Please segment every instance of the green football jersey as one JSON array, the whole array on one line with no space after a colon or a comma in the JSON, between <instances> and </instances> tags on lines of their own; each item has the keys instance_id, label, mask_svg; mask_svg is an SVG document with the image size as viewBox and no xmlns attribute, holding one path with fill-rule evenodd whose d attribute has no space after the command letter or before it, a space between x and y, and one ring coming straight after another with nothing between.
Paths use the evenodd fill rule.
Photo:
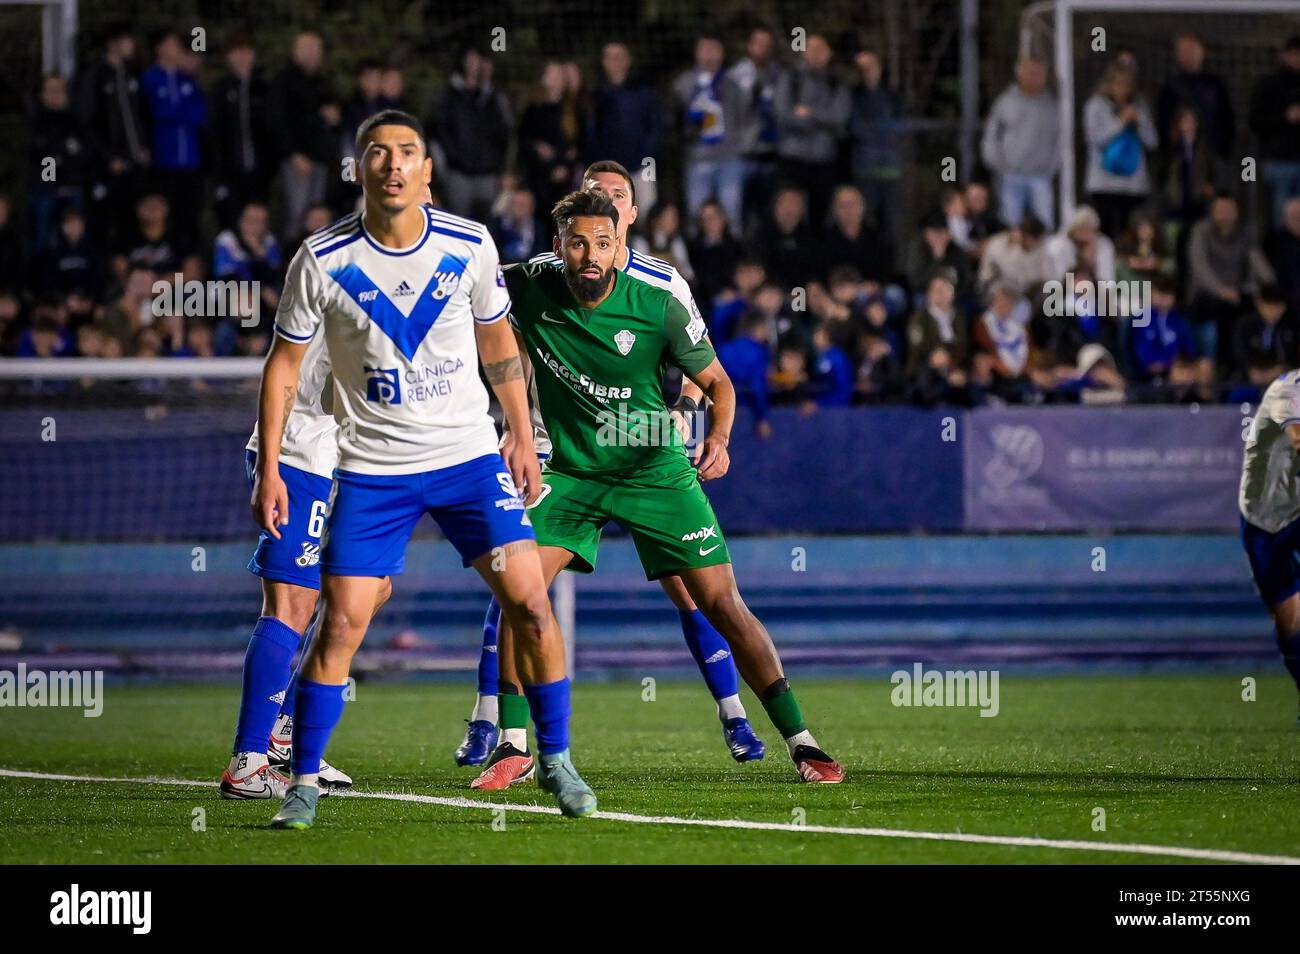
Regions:
<instances>
[{"instance_id":1,"label":"green football jersey","mask_svg":"<svg viewBox=\"0 0 1300 954\"><path fill-rule=\"evenodd\" d=\"M672 423L662 392L662 380L669 363L690 374L701 371L716 359L701 318L691 316L671 294L614 269L610 294L596 309L581 308L566 284L563 264L543 261L511 265L503 271L512 302L511 321L523 337L532 367L538 403L553 446L547 468L566 474L626 475L669 460L686 461L683 443Z\"/></svg>"}]
</instances>

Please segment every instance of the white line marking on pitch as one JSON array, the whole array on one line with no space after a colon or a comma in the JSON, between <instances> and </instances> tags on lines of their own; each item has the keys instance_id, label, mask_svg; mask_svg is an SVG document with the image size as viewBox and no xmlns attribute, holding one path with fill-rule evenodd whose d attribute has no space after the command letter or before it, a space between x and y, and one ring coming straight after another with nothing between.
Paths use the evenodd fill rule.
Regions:
<instances>
[{"instance_id":1,"label":"white line marking on pitch","mask_svg":"<svg viewBox=\"0 0 1300 954\"><path fill-rule=\"evenodd\" d=\"M850 836L938 841L1174 857L1212 861L1263 864L1300 865L1300 857L1134 843L1113 843L1011 836L880 828L803 825L735 819L708 819L642 815L629 813L598 811L591 818L639 824L675 825L715 828L846 835ZM558 815L558 808L541 805L483 801L460 797L444 797L414 794L352 790L333 794L331 798L362 798L436 805L445 807L493 810L502 809L528 813ZM44 773L0 769L0 777L55 781L118 783L214 788L215 782L157 777L127 778Z\"/></svg>"}]
</instances>

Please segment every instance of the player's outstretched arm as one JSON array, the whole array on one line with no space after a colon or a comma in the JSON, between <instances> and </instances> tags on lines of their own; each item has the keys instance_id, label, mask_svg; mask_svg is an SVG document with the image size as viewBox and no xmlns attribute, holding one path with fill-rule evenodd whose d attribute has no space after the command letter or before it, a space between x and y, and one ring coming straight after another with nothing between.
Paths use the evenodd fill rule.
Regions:
<instances>
[{"instance_id":1,"label":"player's outstretched arm","mask_svg":"<svg viewBox=\"0 0 1300 954\"><path fill-rule=\"evenodd\" d=\"M688 376L711 402L708 428L697 464L700 480L716 479L725 475L729 468L729 440L735 417L736 399L734 386L719 361L715 358L708 366Z\"/></svg>"},{"instance_id":2,"label":"player's outstretched arm","mask_svg":"<svg viewBox=\"0 0 1300 954\"><path fill-rule=\"evenodd\" d=\"M255 521L275 538L280 539L278 526L288 524L288 499L287 490L279 473L279 456L284 430L295 403L301 363L308 343L292 342L276 334L265 361L259 395L258 430L258 460L253 493L250 503Z\"/></svg>"},{"instance_id":3,"label":"player's outstretched arm","mask_svg":"<svg viewBox=\"0 0 1300 954\"><path fill-rule=\"evenodd\" d=\"M520 354L511 325L505 319L486 324L476 323L475 330L479 356L487 379L503 409L506 429L513 437L503 448L506 464L518 489L528 505L535 502L541 486L541 476L532 434L524 372Z\"/></svg>"}]
</instances>

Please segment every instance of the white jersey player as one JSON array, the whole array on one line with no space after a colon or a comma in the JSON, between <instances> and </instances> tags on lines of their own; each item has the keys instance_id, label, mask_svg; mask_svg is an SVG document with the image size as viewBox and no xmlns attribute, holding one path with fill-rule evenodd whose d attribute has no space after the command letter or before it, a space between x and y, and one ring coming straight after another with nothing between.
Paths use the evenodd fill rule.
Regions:
<instances>
[{"instance_id":1,"label":"white jersey player","mask_svg":"<svg viewBox=\"0 0 1300 954\"><path fill-rule=\"evenodd\" d=\"M1294 370L1283 374L1267 387L1249 431L1245 449L1239 495L1242 538L1256 586L1273 619L1277 643L1286 667L1300 689L1300 576L1297 572L1297 561L1300 557L1300 371Z\"/></svg>"}]
</instances>

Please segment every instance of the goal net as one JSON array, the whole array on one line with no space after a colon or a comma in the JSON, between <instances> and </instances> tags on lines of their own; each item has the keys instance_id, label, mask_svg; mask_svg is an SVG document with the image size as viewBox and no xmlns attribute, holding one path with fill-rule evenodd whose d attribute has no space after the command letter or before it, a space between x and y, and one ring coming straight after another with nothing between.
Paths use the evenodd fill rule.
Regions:
<instances>
[{"instance_id":1,"label":"goal net","mask_svg":"<svg viewBox=\"0 0 1300 954\"><path fill-rule=\"evenodd\" d=\"M1087 164L1080 127L1083 104L1095 90L1107 65L1121 53L1130 53L1136 63L1139 88L1154 112L1162 84L1175 73L1174 38L1182 32L1196 33L1206 48L1205 69L1222 77L1228 87L1236 123L1232 161L1251 155L1255 146L1248 125L1251 94L1258 80L1277 68L1278 51L1288 36L1300 33L1300 5L1292 0L1050 0L1028 6L1021 18L1019 53L1038 56L1050 65L1062 94L1063 130L1060 200L1065 214L1083 199L1083 171ZM1243 196L1248 210L1264 209L1258 190L1250 189Z\"/></svg>"},{"instance_id":2,"label":"goal net","mask_svg":"<svg viewBox=\"0 0 1300 954\"><path fill-rule=\"evenodd\" d=\"M255 424L261 359L20 359L0 361L0 573L10 584L0 590L0 651L107 653L131 671L166 674L237 668L260 603L260 582L245 569L258 535L250 510L244 448ZM360 671L463 670L476 665L488 590L426 519L418 527L393 599L368 637ZM572 633L572 582L564 575L555 595L557 611Z\"/></svg>"}]
</instances>

